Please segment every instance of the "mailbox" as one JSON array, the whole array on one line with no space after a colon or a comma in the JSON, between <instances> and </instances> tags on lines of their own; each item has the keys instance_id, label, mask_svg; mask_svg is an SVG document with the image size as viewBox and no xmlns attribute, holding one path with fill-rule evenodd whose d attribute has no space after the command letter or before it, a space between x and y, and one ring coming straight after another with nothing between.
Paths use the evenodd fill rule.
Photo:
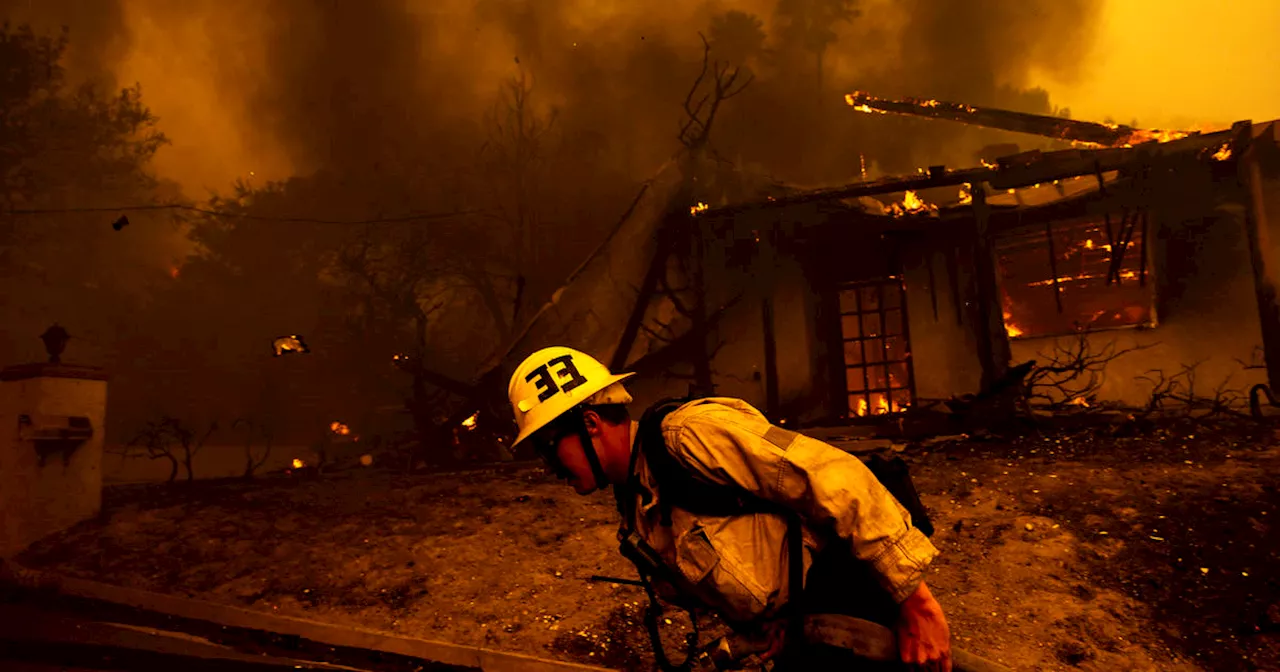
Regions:
<instances>
[{"instance_id":1,"label":"mailbox","mask_svg":"<svg viewBox=\"0 0 1280 672\"><path fill-rule=\"evenodd\" d=\"M81 416L71 416L24 414L18 416L18 441L29 441L33 443L40 460L40 466L44 466L47 457L56 453L62 454L64 464L69 463L72 453L93 436L93 428L89 418Z\"/></svg>"}]
</instances>

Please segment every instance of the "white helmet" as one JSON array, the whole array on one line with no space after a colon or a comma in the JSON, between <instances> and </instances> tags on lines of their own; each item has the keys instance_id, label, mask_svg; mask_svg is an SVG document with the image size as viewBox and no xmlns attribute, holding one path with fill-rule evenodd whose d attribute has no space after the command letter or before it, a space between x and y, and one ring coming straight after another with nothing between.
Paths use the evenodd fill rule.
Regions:
<instances>
[{"instance_id":1,"label":"white helmet","mask_svg":"<svg viewBox=\"0 0 1280 672\"><path fill-rule=\"evenodd\" d=\"M529 356L518 366L509 383L508 396L513 409L519 432L513 447L566 412L582 404L593 405L628 403L633 399L618 383L635 374L629 373L614 375L601 363L587 354L570 348L557 346L542 349Z\"/></svg>"}]
</instances>

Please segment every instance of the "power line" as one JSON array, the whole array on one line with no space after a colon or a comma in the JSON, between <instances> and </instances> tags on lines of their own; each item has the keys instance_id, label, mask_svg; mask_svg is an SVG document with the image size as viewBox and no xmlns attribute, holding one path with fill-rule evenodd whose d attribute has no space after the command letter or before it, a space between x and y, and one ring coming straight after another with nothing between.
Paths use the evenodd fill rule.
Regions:
<instances>
[{"instance_id":1,"label":"power line","mask_svg":"<svg viewBox=\"0 0 1280 672\"><path fill-rule=\"evenodd\" d=\"M397 223L443 219L481 213L480 209L414 214L388 218L357 220L331 220L301 217L281 217L222 211L181 204L160 204L111 207L94 207L31 209L13 209L3 213L9 215L26 215L127 212L134 211L177 210L194 212L214 216L264 221L303 223L352 225L366 224Z\"/></svg>"}]
</instances>

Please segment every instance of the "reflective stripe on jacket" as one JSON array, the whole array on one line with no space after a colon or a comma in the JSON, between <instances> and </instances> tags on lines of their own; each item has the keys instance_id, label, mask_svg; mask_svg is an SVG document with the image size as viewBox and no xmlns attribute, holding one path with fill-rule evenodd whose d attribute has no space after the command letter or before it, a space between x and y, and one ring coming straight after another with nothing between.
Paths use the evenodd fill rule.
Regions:
<instances>
[{"instance_id":1,"label":"reflective stripe on jacket","mask_svg":"<svg viewBox=\"0 0 1280 672\"><path fill-rule=\"evenodd\" d=\"M900 602L917 589L925 570L938 552L928 538L912 525L909 514L879 482L860 459L826 443L773 426L759 411L737 398L704 398L687 403L669 414L661 424L666 444L677 460L703 480L722 485L736 485L765 500L801 514L804 524L806 572L815 553L827 543L847 543L856 557L869 563L893 598ZM687 583L678 589L689 592L734 622L774 618L788 598L787 516L777 513L754 513L732 516L698 516L674 507L670 529L661 525L653 474L642 455L637 461L638 483L635 529Z\"/></svg>"}]
</instances>

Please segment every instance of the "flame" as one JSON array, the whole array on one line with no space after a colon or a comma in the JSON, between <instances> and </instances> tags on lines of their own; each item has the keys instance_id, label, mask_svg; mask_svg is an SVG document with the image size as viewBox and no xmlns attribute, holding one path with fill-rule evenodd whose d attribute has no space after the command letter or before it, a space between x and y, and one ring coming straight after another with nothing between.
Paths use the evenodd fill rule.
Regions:
<instances>
[{"instance_id":1,"label":"flame","mask_svg":"<svg viewBox=\"0 0 1280 672\"><path fill-rule=\"evenodd\" d=\"M1219 161L1225 161L1230 159L1232 155L1232 150L1229 144L1225 144L1211 156L1213 159Z\"/></svg>"},{"instance_id":2,"label":"flame","mask_svg":"<svg viewBox=\"0 0 1280 672\"><path fill-rule=\"evenodd\" d=\"M918 104L923 107L938 107L940 103L937 100L931 99L923 101Z\"/></svg>"},{"instance_id":3,"label":"flame","mask_svg":"<svg viewBox=\"0 0 1280 672\"><path fill-rule=\"evenodd\" d=\"M1136 129L1127 136L1124 140L1124 146L1129 146L1151 142L1163 143L1188 137L1192 133L1183 131L1146 130L1140 129Z\"/></svg>"},{"instance_id":4,"label":"flame","mask_svg":"<svg viewBox=\"0 0 1280 672\"><path fill-rule=\"evenodd\" d=\"M479 412L478 410L470 416L462 421L461 425L469 430L474 430L476 426L477 419Z\"/></svg>"},{"instance_id":5,"label":"flame","mask_svg":"<svg viewBox=\"0 0 1280 672\"><path fill-rule=\"evenodd\" d=\"M876 404L874 413L878 415L889 413L890 409L889 401L885 395L879 394L881 395L876 395Z\"/></svg>"},{"instance_id":6,"label":"flame","mask_svg":"<svg viewBox=\"0 0 1280 672\"><path fill-rule=\"evenodd\" d=\"M997 169L999 165L987 161L980 158L980 162L983 167L990 169Z\"/></svg>"},{"instance_id":7,"label":"flame","mask_svg":"<svg viewBox=\"0 0 1280 672\"><path fill-rule=\"evenodd\" d=\"M962 205L972 203L973 199L971 191L972 189L972 185L965 182L959 192L959 203Z\"/></svg>"},{"instance_id":8,"label":"flame","mask_svg":"<svg viewBox=\"0 0 1280 672\"><path fill-rule=\"evenodd\" d=\"M1012 320L1012 302L1007 294L1003 297L1002 308L1002 317L1008 338L1015 338L1023 335L1024 331Z\"/></svg>"},{"instance_id":9,"label":"flame","mask_svg":"<svg viewBox=\"0 0 1280 672\"><path fill-rule=\"evenodd\" d=\"M342 435L344 436L350 434L350 430L348 426L342 423L335 421L330 424L330 428L331 432L337 435Z\"/></svg>"},{"instance_id":10,"label":"flame","mask_svg":"<svg viewBox=\"0 0 1280 672\"><path fill-rule=\"evenodd\" d=\"M297 457L292 460L292 469L300 469L305 466L305 462Z\"/></svg>"},{"instance_id":11,"label":"flame","mask_svg":"<svg viewBox=\"0 0 1280 672\"><path fill-rule=\"evenodd\" d=\"M1066 404L1086 407L1090 407L1090 405L1086 399L1082 397L1074 397L1067 401Z\"/></svg>"},{"instance_id":12,"label":"flame","mask_svg":"<svg viewBox=\"0 0 1280 672\"><path fill-rule=\"evenodd\" d=\"M868 409L868 401L864 398L860 398L858 401L858 405L856 413L859 416L866 416Z\"/></svg>"},{"instance_id":13,"label":"flame","mask_svg":"<svg viewBox=\"0 0 1280 672\"><path fill-rule=\"evenodd\" d=\"M905 194L903 203L905 208L911 211L919 210L925 208L926 204L920 199L915 191L907 191Z\"/></svg>"},{"instance_id":14,"label":"flame","mask_svg":"<svg viewBox=\"0 0 1280 672\"><path fill-rule=\"evenodd\" d=\"M705 203L699 202L695 205L690 207L690 211L691 215L696 215L700 212L706 211L710 207Z\"/></svg>"},{"instance_id":15,"label":"flame","mask_svg":"<svg viewBox=\"0 0 1280 672\"><path fill-rule=\"evenodd\" d=\"M906 191L903 200L901 204L895 203L891 204L889 208L890 213L894 216L902 216L906 214L913 214L925 212L934 212L938 209L936 205L928 203L921 199L915 191Z\"/></svg>"},{"instance_id":16,"label":"flame","mask_svg":"<svg viewBox=\"0 0 1280 672\"><path fill-rule=\"evenodd\" d=\"M1093 240L1091 239L1087 239L1084 244L1085 248L1088 249L1092 250L1093 249L1095 245Z\"/></svg>"},{"instance_id":17,"label":"flame","mask_svg":"<svg viewBox=\"0 0 1280 672\"><path fill-rule=\"evenodd\" d=\"M867 172L866 168L865 155L860 153L860 166L861 178L865 180L867 177Z\"/></svg>"},{"instance_id":18,"label":"flame","mask_svg":"<svg viewBox=\"0 0 1280 672\"><path fill-rule=\"evenodd\" d=\"M1026 283L1028 287L1039 287L1053 285L1055 281L1059 284L1064 284L1074 282L1081 282L1102 277L1104 276L1089 274L1081 274L1072 276L1061 276L1055 279L1054 278ZM1138 278L1137 272L1132 270L1120 271L1119 277L1123 280L1134 280ZM1101 246L1106 249L1110 249L1110 246Z\"/></svg>"}]
</instances>

